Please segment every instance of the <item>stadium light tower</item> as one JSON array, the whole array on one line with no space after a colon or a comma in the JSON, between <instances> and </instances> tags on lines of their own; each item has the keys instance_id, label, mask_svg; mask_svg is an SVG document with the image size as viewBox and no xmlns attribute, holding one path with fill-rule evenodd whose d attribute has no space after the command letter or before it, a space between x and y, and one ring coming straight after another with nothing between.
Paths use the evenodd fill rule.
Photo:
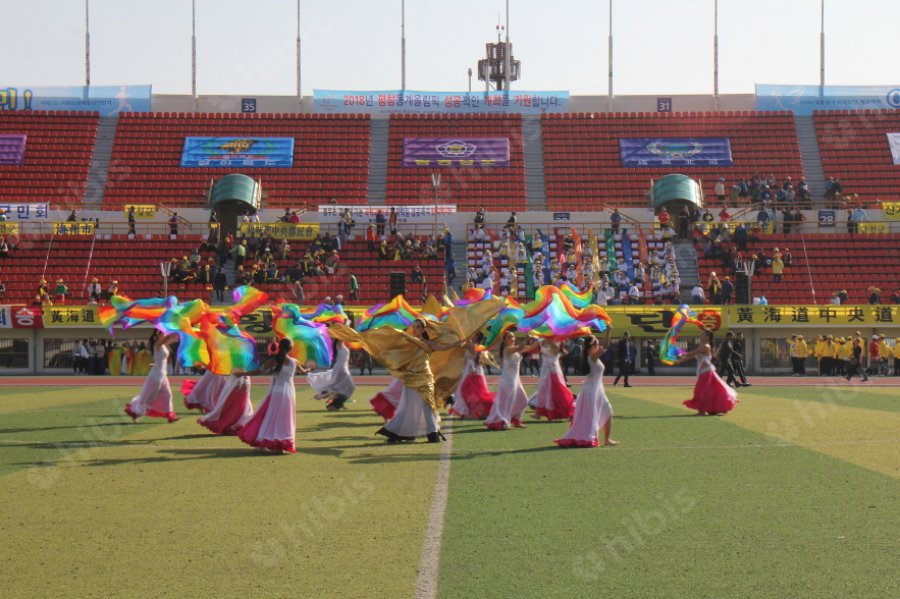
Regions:
<instances>
[{"instance_id":1,"label":"stadium light tower","mask_svg":"<svg viewBox=\"0 0 900 599\"><path fill-rule=\"evenodd\" d=\"M613 0L609 0L609 23L608 46L608 110L612 113L613 105L613 26Z\"/></svg>"},{"instance_id":2,"label":"stadium light tower","mask_svg":"<svg viewBox=\"0 0 900 599\"><path fill-rule=\"evenodd\" d=\"M520 79L521 65L520 61L513 59L511 46L508 35L506 43L500 40L505 27L497 24L497 44L490 43L486 44L486 58L478 61L478 79L486 82L486 92L492 82L498 91L508 90L511 82Z\"/></svg>"},{"instance_id":3,"label":"stadium light tower","mask_svg":"<svg viewBox=\"0 0 900 599\"><path fill-rule=\"evenodd\" d=\"M713 92L714 100L714 106L717 111L719 108L719 87L718 66L719 62L718 49L718 0L714 0L714 46L713 50L714 66L714 82L713 80L714 88Z\"/></svg>"},{"instance_id":4,"label":"stadium light tower","mask_svg":"<svg viewBox=\"0 0 900 599\"><path fill-rule=\"evenodd\" d=\"M825 75L825 42L824 19L825 1L821 0L820 13L821 18L820 33L820 95L824 95Z\"/></svg>"},{"instance_id":5,"label":"stadium light tower","mask_svg":"<svg viewBox=\"0 0 900 599\"><path fill-rule=\"evenodd\" d=\"M296 54L297 89L298 105L302 110L301 74L301 44L300 21L300 0L297 0L296 4L297 20Z\"/></svg>"},{"instance_id":6,"label":"stadium light tower","mask_svg":"<svg viewBox=\"0 0 900 599\"><path fill-rule=\"evenodd\" d=\"M405 26L405 0L401 0L401 90L405 92L406 88L406 49Z\"/></svg>"},{"instance_id":7,"label":"stadium light tower","mask_svg":"<svg viewBox=\"0 0 900 599\"><path fill-rule=\"evenodd\" d=\"M85 86L90 87L90 32L89 17L90 13L89 8L89 0L85 0Z\"/></svg>"},{"instance_id":8,"label":"stadium light tower","mask_svg":"<svg viewBox=\"0 0 900 599\"><path fill-rule=\"evenodd\" d=\"M191 48L191 62L192 66L191 81L191 92L195 110L196 108L197 95L196 86L196 72L197 68L196 53L196 0L192 0L192 25Z\"/></svg>"}]
</instances>

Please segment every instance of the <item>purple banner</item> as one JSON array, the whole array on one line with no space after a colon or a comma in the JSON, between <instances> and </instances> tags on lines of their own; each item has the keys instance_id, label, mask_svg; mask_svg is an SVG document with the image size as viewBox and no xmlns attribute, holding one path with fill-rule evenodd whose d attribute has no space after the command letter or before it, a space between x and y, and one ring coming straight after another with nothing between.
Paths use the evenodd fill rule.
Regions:
<instances>
[{"instance_id":1,"label":"purple banner","mask_svg":"<svg viewBox=\"0 0 900 599\"><path fill-rule=\"evenodd\" d=\"M25 148L27 136L19 134L0 134L0 165L9 166L20 166L24 161Z\"/></svg>"},{"instance_id":2,"label":"purple banner","mask_svg":"<svg viewBox=\"0 0 900 599\"><path fill-rule=\"evenodd\" d=\"M404 138L403 159L403 166L408 167L510 167L509 139L489 137L479 138L463 138Z\"/></svg>"}]
</instances>

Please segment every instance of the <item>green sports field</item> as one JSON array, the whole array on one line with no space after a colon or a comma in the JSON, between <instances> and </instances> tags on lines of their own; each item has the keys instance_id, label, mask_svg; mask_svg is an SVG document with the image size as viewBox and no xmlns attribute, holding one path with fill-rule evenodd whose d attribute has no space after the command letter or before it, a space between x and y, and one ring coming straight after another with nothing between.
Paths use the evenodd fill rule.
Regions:
<instances>
[{"instance_id":1,"label":"green sports field","mask_svg":"<svg viewBox=\"0 0 900 599\"><path fill-rule=\"evenodd\" d=\"M345 412L326 413L305 387L298 387L298 455L276 456L256 453L232 437L213 437L180 405L178 423L130 422L121 409L138 387L0 387L0 595L13 598L160 597L510 598L525 597L886 599L900 597L897 557L900 552L900 396L897 387L751 387L731 415L697 418L678 404L690 395L689 387L609 388L616 416L612 435L623 443L615 448L559 449L552 443L568 425L530 420L528 429L489 433L479 422L453 421L449 444L387 445L372 435L381 423L365 401L379 388L357 387L356 402ZM254 388L255 401L265 393L261 383Z\"/></svg>"}]
</instances>

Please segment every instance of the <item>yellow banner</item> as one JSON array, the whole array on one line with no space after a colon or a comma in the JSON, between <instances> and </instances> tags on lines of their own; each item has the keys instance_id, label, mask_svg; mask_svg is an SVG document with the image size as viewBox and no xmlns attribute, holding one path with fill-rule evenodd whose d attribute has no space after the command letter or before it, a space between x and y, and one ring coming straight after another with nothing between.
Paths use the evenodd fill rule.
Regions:
<instances>
[{"instance_id":1,"label":"yellow banner","mask_svg":"<svg viewBox=\"0 0 900 599\"><path fill-rule=\"evenodd\" d=\"M19 235L19 222L0 222L0 235Z\"/></svg>"},{"instance_id":2,"label":"yellow banner","mask_svg":"<svg viewBox=\"0 0 900 599\"><path fill-rule=\"evenodd\" d=\"M93 235L95 230L95 223L91 222L64 222L58 223L54 222L53 225L54 234L61 235Z\"/></svg>"},{"instance_id":3,"label":"yellow banner","mask_svg":"<svg viewBox=\"0 0 900 599\"><path fill-rule=\"evenodd\" d=\"M882 202L882 207L884 215L886 220L900 220L900 202Z\"/></svg>"},{"instance_id":4,"label":"yellow banner","mask_svg":"<svg viewBox=\"0 0 900 599\"><path fill-rule=\"evenodd\" d=\"M889 225L885 222L859 222L857 225L857 232L865 234L881 234L889 232Z\"/></svg>"},{"instance_id":5,"label":"yellow banner","mask_svg":"<svg viewBox=\"0 0 900 599\"><path fill-rule=\"evenodd\" d=\"M725 307L727 319L732 327L750 326L754 327L815 325L823 327L844 326L877 327L900 325L900 305L839 305L827 304L825 305L729 306Z\"/></svg>"},{"instance_id":6,"label":"yellow banner","mask_svg":"<svg viewBox=\"0 0 900 599\"><path fill-rule=\"evenodd\" d=\"M43 327L48 328L81 327L86 327L101 326L98 315L98 306L94 305L84 305L82 306L55 306L43 308Z\"/></svg>"},{"instance_id":7,"label":"yellow banner","mask_svg":"<svg viewBox=\"0 0 900 599\"><path fill-rule=\"evenodd\" d=\"M660 337L665 336L671 326L672 320L679 306L667 305L669 306L608 306L604 308L613 320L613 335L618 336L627 331L632 337ZM694 310L698 317L706 326L714 331L723 333L727 331L727 322L723 317L722 306L705 306ZM684 327L682 337L694 337L699 336L700 329L692 324Z\"/></svg>"},{"instance_id":8,"label":"yellow banner","mask_svg":"<svg viewBox=\"0 0 900 599\"><path fill-rule=\"evenodd\" d=\"M124 207L124 212L127 217L133 208L134 212L134 217L137 219L150 219L155 218L157 210L155 205L126 204Z\"/></svg>"},{"instance_id":9,"label":"yellow banner","mask_svg":"<svg viewBox=\"0 0 900 599\"><path fill-rule=\"evenodd\" d=\"M319 223L285 223L277 222L275 223L241 223L241 232L248 237L252 234L256 237L261 237L270 236L277 240L281 239L298 240L313 240L319 233Z\"/></svg>"}]
</instances>

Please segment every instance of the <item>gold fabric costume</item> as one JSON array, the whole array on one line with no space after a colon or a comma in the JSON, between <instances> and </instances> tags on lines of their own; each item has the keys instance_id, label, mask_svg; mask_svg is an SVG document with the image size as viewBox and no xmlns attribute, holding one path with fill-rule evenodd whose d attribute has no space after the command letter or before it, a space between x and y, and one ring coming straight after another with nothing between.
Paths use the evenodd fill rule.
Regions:
<instances>
[{"instance_id":1,"label":"gold fabric costume","mask_svg":"<svg viewBox=\"0 0 900 599\"><path fill-rule=\"evenodd\" d=\"M465 351L463 344L502 309L504 302L492 299L453 309L444 323L425 321L429 339L441 345L454 346L449 349L433 352L427 343L405 332L387 328L371 329L360 333L342 324L332 324L329 329L331 337L358 344L386 367L393 376L403 381L404 385L415 389L426 403L437 413L440 399L451 395L459 381L465 361Z\"/></svg>"}]
</instances>

